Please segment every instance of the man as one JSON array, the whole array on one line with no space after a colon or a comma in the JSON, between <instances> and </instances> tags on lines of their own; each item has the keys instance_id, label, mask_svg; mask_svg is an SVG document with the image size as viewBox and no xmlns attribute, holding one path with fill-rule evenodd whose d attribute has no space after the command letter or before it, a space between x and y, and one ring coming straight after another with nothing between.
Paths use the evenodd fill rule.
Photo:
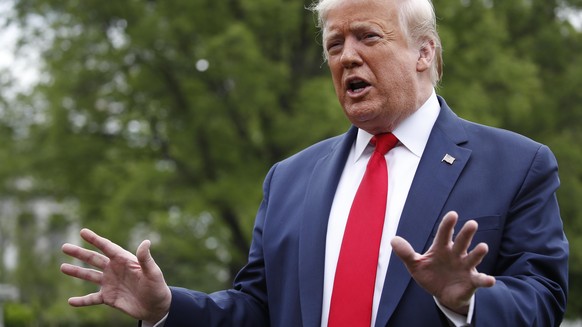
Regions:
<instances>
[{"instance_id":1,"label":"man","mask_svg":"<svg viewBox=\"0 0 582 327\"><path fill-rule=\"evenodd\" d=\"M468 122L456 117L442 98L436 96L434 88L441 75L440 41L436 32L435 13L429 0L322 0L314 6L322 29L324 52L329 65L336 92L345 113L354 126L345 134L319 143L279 163L269 171L264 184L264 197L257 215L248 263L235 278L234 288L209 295L180 288L169 288L149 253L149 241L142 242L135 256L89 230L81 230L81 236L100 250L102 254L65 243L62 251L99 269L92 270L63 263L62 272L101 285L98 293L68 299L72 306L85 306L105 303L143 321L143 325L188 326L559 326L566 306L568 245L564 235L555 193L559 184L556 160L547 147L513 133ZM351 213L363 197L363 219L374 214L377 202L381 202L381 223L353 240L349 238L358 222ZM368 180L368 170L384 171L382 201L370 201L377 191L361 196L358 186ZM376 250L358 252L348 261L348 243L361 244L378 229ZM389 134L395 147L384 154L368 143L379 144ZM357 256L366 257L373 251L373 272L364 271ZM362 267L361 280L370 279L371 285L364 285L353 273ZM373 160L382 169L366 167Z\"/></svg>"}]
</instances>

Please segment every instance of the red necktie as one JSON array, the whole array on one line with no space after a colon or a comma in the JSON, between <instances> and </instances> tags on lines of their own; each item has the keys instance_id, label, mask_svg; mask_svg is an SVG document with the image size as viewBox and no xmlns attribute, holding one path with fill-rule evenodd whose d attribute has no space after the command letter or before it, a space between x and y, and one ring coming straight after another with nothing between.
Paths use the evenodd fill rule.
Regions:
<instances>
[{"instance_id":1,"label":"red necktie","mask_svg":"<svg viewBox=\"0 0 582 327\"><path fill-rule=\"evenodd\" d=\"M375 135L370 143L375 144L375 149L367 165L366 171L355 196L349 215L341 247L336 270L332 294L328 327L370 327L371 321L372 307L380 243L385 216L388 185L388 172L384 155L399 142L392 133Z\"/></svg>"}]
</instances>

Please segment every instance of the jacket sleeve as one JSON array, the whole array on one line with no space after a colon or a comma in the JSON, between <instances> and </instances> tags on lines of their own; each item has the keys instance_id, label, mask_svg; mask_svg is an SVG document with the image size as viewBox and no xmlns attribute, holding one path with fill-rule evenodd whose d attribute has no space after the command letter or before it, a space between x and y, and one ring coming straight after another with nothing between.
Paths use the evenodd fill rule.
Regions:
<instances>
[{"instance_id":1,"label":"jacket sleeve","mask_svg":"<svg viewBox=\"0 0 582 327\"><path fill-rule=\"evenodd\" d=\"M269 184L276 166L276 164L268 174L263 185L264 197L257 214L248 262L242 270L236 276L233 289L221 291L209 294L171 286L172 300L169 315L163 327L185 326L200 327L237 326L245 327L260 326L269 326L269 320L263 251L262 246L262 234L269 190Z\"/></svg>"},{"instance_id":2,"label":"jacket sleeve","mask_svg":"<svg viewBox=\"0 0 582 327\"><path fill-rule=\"evenodd\" d=\"M542 145L537 151L520 189L513 201L506 220L495 271L496 284L492 287L479 289L476 293L476 305L473 323L476 327L493 326L559 326L565 310L568 285L568 243L564 234L556 194L559 183L557 163L555 157L547 147Z\"/></svg>"}]
</instances>

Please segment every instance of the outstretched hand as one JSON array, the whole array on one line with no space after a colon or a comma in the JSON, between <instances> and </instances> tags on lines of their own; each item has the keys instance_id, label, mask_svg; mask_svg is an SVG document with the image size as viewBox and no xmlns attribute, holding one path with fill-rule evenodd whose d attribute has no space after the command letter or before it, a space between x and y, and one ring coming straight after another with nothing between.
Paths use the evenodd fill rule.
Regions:
<instances>
[{"instance_id":1,"label":"outstretched hand","mask_svg":"<svg viewBox=\"0 0 582 327\"><path fill-rule=\"evenodd\" d=\"M439 301L444 306L460 314L467 314L471 297L479 287L492 287L495 283L495 278L477 271L476 267L483 259L488 251L487 243L479 243L471 252L467 251L478 227L476 221L467 221L453 242L453 231L458 218L458 213L451 211L444 216L432 245L426 253L422 254L416 253L410 244L401 237L396 236L391 242L394 251L402 260L416 282Z\"/></svg>"},{"instance_id":2,"label":"outstretched hand","mask_svg":"<svg viewBox=\"0 0 582 327\"><path fill-rule=\"evenodd\" d=\"M88 229L84 229L79 233L83 239L97 248L101 253L67 243L62 246L62 251L66 254L96 268L92 269L65 263L61 265L61 270L64 274L87 281L91 282L100 286L100 290L97 292L69 299L69 304L78 307L106 304L123 312L136 319L155 323L163 318L169 310L171 299L171 293L165 281L161 270L150 255L150 241L146 240L139 245L135 256L118 245L100 236Z\"/></svg>"}]
</instances>

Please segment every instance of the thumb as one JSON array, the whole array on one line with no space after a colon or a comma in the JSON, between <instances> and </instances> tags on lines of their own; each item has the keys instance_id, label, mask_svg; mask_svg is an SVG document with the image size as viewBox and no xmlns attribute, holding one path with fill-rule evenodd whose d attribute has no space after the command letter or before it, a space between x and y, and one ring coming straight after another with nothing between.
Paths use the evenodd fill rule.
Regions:
<instances>
[{"instance_id":1,"label":"thumb","mask_svg":"<svg viewBox=\"0 0 582 327\"><path fill-rule=\"evenodd\" d=\"M418 254L414 250L410 244L403 237L395 236L391 241L391 245L393 249L394 253L396 253L405 264L412 263L415 259Z\"/></svg>"},{"instance_id":2,"label":"thumb","mask_svg":"<svg viewBox=\"0 0 582 327\"><path fill-rule=\"evenodd\" d=\"M157 266L150 252L151 240L144 240L139 246L136 253L137 258L140 265L142 269L145 274L151 273Z\"/></svg>"}]
</instances>

